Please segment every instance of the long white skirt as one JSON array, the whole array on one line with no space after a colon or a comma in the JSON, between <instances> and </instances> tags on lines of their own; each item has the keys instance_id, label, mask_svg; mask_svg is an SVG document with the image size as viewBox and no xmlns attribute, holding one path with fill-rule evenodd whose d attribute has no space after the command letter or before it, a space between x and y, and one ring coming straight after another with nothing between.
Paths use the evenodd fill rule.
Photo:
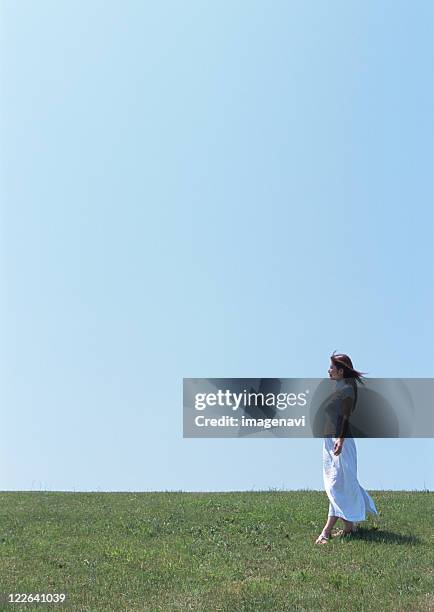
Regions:
<instances>
[{"instance_id":1,"label":"long white skirt","mask_svg":"<svg viewBox=\"0 0 434 612\"><path fill-rule=\"evenodd\" d=\"M336 438L325 437L323 448L323 476L325 489L330 502L328 515L343 518L349 521L359 522L366 520L366 513L378 514L374 502L370 496L360 485L357 478L357 452L354 439L350 437L345 439L341 453L337 457L333 453L333 446Z\"/></svg>"}]
</instances>

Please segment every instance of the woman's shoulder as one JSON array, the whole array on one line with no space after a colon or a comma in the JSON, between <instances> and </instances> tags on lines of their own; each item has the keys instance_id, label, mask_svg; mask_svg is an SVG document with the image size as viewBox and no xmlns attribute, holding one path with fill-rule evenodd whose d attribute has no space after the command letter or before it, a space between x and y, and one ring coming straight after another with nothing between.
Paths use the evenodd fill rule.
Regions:
<instances>
[{"instance_id":1,"label":"woman's shoulder","mask_svg":"<svg viewBox=\"0 0 434 612\"><path fill-rule=\"evenodd\" d=\"M353 384L350 384L352 383L344 381L340 386L338 390L338 393L342 400L343 398L349 397L354 398L355 394Z\"/></svg>"}]
</instances>

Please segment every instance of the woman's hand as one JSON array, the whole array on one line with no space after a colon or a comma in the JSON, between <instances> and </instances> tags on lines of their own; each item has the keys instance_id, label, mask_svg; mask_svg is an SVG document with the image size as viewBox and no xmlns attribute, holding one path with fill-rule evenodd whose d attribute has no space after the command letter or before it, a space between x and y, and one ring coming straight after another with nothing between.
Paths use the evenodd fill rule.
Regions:
<instances>
[{"instance_id":1,"label":"woman's hand","mask_svg":"<svg viewBox=\"0 0 434 612\"><path fill-rule=\"evenodd\" d=\"M334 455L337 456L342 452L343 445L344 441L344 438L337 438L334 443L333 450Z\"/></svg>"}]
</instances>

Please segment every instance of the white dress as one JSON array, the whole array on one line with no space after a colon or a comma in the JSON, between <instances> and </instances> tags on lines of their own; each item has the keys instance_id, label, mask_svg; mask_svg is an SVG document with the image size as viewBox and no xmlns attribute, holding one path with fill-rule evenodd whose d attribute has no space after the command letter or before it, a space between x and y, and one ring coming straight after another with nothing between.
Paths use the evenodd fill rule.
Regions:
<instances>
[{"instance_id":1,"label":"white dress","mask_svg":"<svg viewBox=\"0 0 434 612\"><path fill-rule=\"evenodd\" d=\"M324 438L323 451L323 475L325 489L330 502L328 516L336 516L352 522L358 522L366 520L366 513L379 514L371 497L360 485L357 478L357 451L353 437L348 437L344 439L342 451L337 457L333 453L333 446L336 438L330 436ZM343 379L336 382L336 389L340 401L346 397L354 397L354 388Z\"/></svg>"}]
</instances>

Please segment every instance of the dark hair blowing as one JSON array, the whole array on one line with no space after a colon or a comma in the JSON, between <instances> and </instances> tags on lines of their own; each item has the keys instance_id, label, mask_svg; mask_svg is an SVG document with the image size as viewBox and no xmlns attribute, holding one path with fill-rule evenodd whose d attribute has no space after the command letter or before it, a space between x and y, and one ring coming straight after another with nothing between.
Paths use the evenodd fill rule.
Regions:
<instances>
[{"instance_id":1,"label":"dark hair blowing","mask_svg":"<svg viewBox=\"0 0 434 612\"><path fill-rule=\"evenodd\" d=\"M344 354L336 354L336 351L334 351L330 358L333 365L339 369L343 369L343 378L348 380L348 381L352 386L354 390L355 395L354 404L354 408L355 408L357 401L358 392L357 387L357 383L364 384L362 376L366 373L355 370L353 366L352 361L348 355Z\"/></svg>"}]
</instances>

